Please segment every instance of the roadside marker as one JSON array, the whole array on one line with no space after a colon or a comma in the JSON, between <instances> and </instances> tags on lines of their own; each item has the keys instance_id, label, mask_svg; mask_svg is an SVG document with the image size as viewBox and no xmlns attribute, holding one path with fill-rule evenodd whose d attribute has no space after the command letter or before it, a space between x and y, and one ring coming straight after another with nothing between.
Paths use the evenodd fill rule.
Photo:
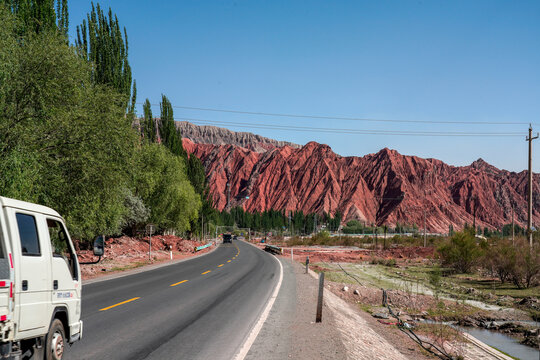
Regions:
<instances>
[{"instance_id":1,"label":"roadside marker","mask_svg":"<svg viewBox=\"0 0 540 360\"><path fill-rule=\"evenodd\" d=\"M209 270L207 271L202 273L202 275L203 275L207 274L211 272L211 270Z\"/></svg>"},{"instance_id":2,"label":"roadside marker","mask_svg":"<svg viewBox=\"0 0 540 360\"><path fill-rule=\"evenodd\" d=\"M170 285L171 287L176 286L183 283L187 282L189 280L184 280Z\"/></svg>"},{"instance_id":3,"label":"roadside marker","mask_svg":"<svg viewBox=\"0 0 540 360\"><path fill-rule=\"evenodd\" d=\"M140 299L140 297L136 297L116 304L105 308L100 309L100 311L105 311L118 306L134 301L138 299Z\"/></svg>"}]
</instances>

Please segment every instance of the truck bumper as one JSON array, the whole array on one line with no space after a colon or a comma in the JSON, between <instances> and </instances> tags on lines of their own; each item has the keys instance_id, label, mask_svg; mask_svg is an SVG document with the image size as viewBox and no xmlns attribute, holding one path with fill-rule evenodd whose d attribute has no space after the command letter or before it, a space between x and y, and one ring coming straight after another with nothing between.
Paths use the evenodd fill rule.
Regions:
<instances>
[{"instance_id":1,"label":"truck bumper","mask_svg":"<svg viewBox=\"0 0 540 360\"><path fill-rule=\"evenodd\" d=\"M79 322L79 332L70 336L69 342L70 344L82 339L83 331L83 322L81 319Z\"/></svg>"}]
</instances>

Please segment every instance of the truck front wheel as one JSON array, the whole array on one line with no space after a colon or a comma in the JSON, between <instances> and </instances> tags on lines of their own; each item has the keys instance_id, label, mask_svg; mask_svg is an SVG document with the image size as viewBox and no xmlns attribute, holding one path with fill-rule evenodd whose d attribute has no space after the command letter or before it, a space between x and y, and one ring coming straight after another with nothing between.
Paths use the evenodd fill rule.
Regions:
<instances>
[{"instance_id":1,"label":"truck front wheel","mask_svg":"<svg viewBox=\"0 0 540 360\"><path fill-rule=\"evenodd\" d=\"M63 356L64 350L65 345L66 345L64 328L62 323L59 319L55 319L52 323L47 336L46 345L46 349L45 360L61 360Z\"/></svg>"}]
</instances>

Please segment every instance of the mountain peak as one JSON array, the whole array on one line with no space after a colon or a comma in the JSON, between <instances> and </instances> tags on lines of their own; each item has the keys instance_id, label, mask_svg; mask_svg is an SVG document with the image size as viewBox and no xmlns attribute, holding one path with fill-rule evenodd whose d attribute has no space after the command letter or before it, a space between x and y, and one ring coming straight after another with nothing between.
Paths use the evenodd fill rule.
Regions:
<instances>
[{"instance_id":1,"label":"mountain peak","mask_svg":"<svg viewBox=\"0 0 540 360\"><path fill-rule=\"evenodd\" d=\"M472 162L470 166L475 169L494 173L501 171L481 158L478 158L478 159L473 162Z\"/></svg>"},{"instance_id":2,"label":"mountain peak","mask_svg":"<svg viewBox=\"0 0 540 360\"><path fill-rule=\"evenodd\" d=\"M275 140L251 133L247 132L236 132L223 128L207 125L197 125L184 121L178 121L176 124L180 130L183 138L186 138L195 143L202 144L224 145L227 144L234 145L246 148L256 152L263 152L287 145L293 148L300 148L300 145L289 142Z\"/></svg>"}]
</instances>

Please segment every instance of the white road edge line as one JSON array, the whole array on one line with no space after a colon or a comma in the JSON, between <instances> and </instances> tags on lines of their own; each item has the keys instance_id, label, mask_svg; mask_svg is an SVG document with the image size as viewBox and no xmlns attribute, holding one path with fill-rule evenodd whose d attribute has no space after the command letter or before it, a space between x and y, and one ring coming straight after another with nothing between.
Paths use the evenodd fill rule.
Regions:
<instances>
[{"instance_id":1,"label":"white road edge line","mask_svg":"<svg viewBox=\"0 0 540 360\"><path fill-rule=\"evenodd\" d=\"M280 261L274 256L272 256L278 263L280 267L280 273L278 283L275 288L269 300L258 321L252 329L249 335L234 358L236 360L243 360L246 356L257 337L265 322L278 295L282 283L283 277L283 267Z\"/></svg>"}]
</instances>

